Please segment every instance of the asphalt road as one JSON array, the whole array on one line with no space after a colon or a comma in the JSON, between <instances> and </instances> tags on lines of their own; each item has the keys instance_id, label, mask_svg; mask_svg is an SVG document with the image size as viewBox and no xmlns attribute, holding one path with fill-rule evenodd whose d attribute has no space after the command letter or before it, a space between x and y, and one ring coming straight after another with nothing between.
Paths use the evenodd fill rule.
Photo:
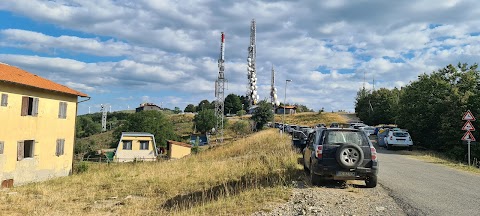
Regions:
<instances>
[{"instance_id":1,"label":"asphalt road","mask_svg":"<svg viewBox=\"0 0 480 216\"><path fill-rule=\"evenodd\" d=\"M401 206L407 215L480 215L480 175L473 174L453 169L442 165L430 163L415 159L405 155L400 155L400 151L391 151L377 148L380 167L378 178L379 182Z\"/></svg>"}]
</instances>

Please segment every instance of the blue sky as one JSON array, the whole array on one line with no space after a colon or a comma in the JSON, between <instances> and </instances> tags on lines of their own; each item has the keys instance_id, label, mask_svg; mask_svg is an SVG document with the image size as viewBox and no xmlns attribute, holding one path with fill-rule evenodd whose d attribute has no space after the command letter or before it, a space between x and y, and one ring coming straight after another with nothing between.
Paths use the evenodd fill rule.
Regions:
<instances>
[{"instance_id":1,"label":"blue sky","mask_svg":"<svg viewBox=\"0 0 480 216\"><path fill-rule=\"evenodd\" d=\"M247 86L247 48L249 41L249 24L253 17L257 23L257 70L259 93L261 100L269 97L271 64L275 67L279 98L283 98L285 78L294 80L288 87L287 102L304 104L313 109L340 110L353 111L355 95L366 77L366 88L373 88L373 81L375 77L375 88L392 88L406 85L420 74L434 71L451 63L466 62L471 64L478 61L480 50L480 4L473 0L379 1L314 0L296 1L231 1L191 0L182 1L164 0L113 1L109 0L88 1L70 0L32 1L0 1L0 61L18 67L86 93L93 99L79 105L79 114L98 111L101 104L108 104L115 110L133 109L143 102L151 102L170 108L178 107L182 109L189 103L198 104L202 99L214 100L214 81L218 73L217 62L220 46L220 32L226 32L226 77L229 81L226 93L245 94Z\"/></svg>"}]
</instances>

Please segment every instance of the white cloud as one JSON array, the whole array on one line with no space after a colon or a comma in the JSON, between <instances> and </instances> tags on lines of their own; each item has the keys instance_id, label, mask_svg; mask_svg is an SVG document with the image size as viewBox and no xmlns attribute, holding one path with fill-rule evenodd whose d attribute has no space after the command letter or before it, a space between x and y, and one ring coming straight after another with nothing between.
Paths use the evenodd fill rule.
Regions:
<instances>
[{"instance_id":1,"label":"white cloud","mask_svg":"<svg viewBox=\"0 0 480 216\"><path fill-rule=\"evenodd\" d=\"M453 0L445 1L425 0L412 2L392 1L276 1L232 1L191 0L179 2L174 0L156 1L152 0L130 1L33 1L0 1L0 9L11 11L16 16L25 16L38 22L51 24L61 29L73 30L69 34L61 35L17 27L0 30L0 46L33 51L34 55L10 54L6 52L0 55L0 60L20 67L83 91L106 94L118 94L112 98L126 98L133 103L140 103L143 96L150 95L150 99L164 102L170 106L183 106L189 103L197 104L201 99L213 99L214 81L218 73L217 63L220 31L226 32L226 74L229 89L225 93L245 94L246 84L246 61L250 19L255 18L257 22L257 71L261 98L268 97L271 65L275 65L278 91L280 99L284 91L284 79L294 79L288 88L288 100L304 104L317 110L321 108L352 110L356 91L362 86L365 72L366 88L373 88L372 79L376 80L376 88L384 87L391 88L405 85L422 73L432 71L451 63L464 62L473 63L479 59L480 43L480 23L478 2L471 0ZM89 56L89 61L80 58L78 53ZM169 96L156 94L173 94Z\"/></svg>"}]
</instances>

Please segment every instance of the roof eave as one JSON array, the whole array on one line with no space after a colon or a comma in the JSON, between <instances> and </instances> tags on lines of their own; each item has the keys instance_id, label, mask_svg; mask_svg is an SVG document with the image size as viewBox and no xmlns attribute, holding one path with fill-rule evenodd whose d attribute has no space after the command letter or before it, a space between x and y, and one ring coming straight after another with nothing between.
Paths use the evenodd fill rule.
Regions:
<instances>
[{"instance_id":1,"label":"roof eave","mask_svg":"<svg viewBox=\"0 0 480 216\"><path fill-rule=\"evenodd\" d=\"M6 80L0 80L0 82L10 83L11 84L23 86L32 88L39 89L51 92L56 92L60 93L65 94L76 96L83 97L89 97L88 95L77 91L72 89L72 90L77 92L78 93L73 93L48 89L35 86L23 84L21 83L8 81Z\"/></svg>"}]
</instances>

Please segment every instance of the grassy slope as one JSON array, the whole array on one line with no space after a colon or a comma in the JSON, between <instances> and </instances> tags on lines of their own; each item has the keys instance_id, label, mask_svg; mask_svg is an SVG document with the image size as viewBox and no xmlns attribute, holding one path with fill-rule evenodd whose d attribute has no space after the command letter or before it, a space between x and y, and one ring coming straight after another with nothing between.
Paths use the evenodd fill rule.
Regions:
<instances>
[{"instance_id":1,"label":"grassy slope","mask_svg":"<svg viewBox=\"0 0 480 216\"><path fill-rule=\"evenodd\" d=\"M7 215L30 215L34 214L47 215L97 215L101 214L128 215L168 215L172 214L187 215L195 215L208 214L212 215L225 214L235 215L246 214L261 209L265 202L284 200L290 195L289 190L286 185L298 176L301 170L296 161L297 155L291 150L288 137L280 137L276 131L272 129L257 133L247 138L179 160L145 163L91 164L90 169L86 173L18 187L11 190L18 193L14 195L8 195L0 192L0 210Z\"/></svg>"},{"instance_id":2,"label":"grassy slope","mask_svg":"<svg viewBox=\"0 0 480 216\"><path fill-rule=\"evenodd\" d=\"M99 149L103 149L110 148L110 146L113 142L114 140L112 135L113 133L113 131L108 131L106 132L97 134L87 137L83 138L79 138L77 139L77 143L79 143L83 145L90 143L92 141L96 142L95 143L95 146Z\"/></svg>"},{"instance_id":3,"label":"grassy slope","mask_svg":"<svg viewBox=\"0 0 480 216\"><path fill-rule=\"evenodd\" d=\"M193 128L193 124L194 114L170 114L172 115L167 115L167 116L171 121L174 127L174 131L181 137L186 137L190 135L193 131L192 126Z\"/></svg>"},{"instance_id":4,"label":"grassy slope","mask_svg":"<svg viewBox=\"0 0 480 216\"><path fill-rule=\"evenodd\" d=\"M285 123L290 124L295 124L305 126L315 126L315 125L320 123L324 123L328 125L332 123L332 122L343 123L347 123L347 119L341 115L340 115L336 113L329 113L325 112L321 114L320 114L313 112L307 112L303 113L300 113L292 115L285 115ZM282 122L283 115L275 115L275 122Z\"/></svg>"}]
</instances>

